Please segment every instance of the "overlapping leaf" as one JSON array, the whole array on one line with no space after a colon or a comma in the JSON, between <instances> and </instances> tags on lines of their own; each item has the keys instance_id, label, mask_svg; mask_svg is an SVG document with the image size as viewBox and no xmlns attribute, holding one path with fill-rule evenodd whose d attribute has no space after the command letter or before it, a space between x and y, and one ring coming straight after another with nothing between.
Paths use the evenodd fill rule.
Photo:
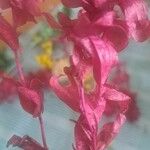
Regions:
<instances>
[{"instance_id":1,"label":"overlapping leaf","mask_svg":"<svg viewBox=\"0 0 150 150\"><path fill-rule=\"evenodd\" d=\"M41 88L41 84L39 80L33 79L30 83L30 85L26 87L27 86L19 86L17 87L18 91L19 99L20 99L20 103L24 110L29 113L33 115L33 117L39 117L43 111L43 96L42 92L40 88Z\"/></svg>"},{"instance_id":2,"label":"overlapping leaf","mask_svg":"<svg viewBox=\"0 0 150 150\"><path fill-rule=\"evenodd\" d=\"M16 51L20 49L19 41L18 40L18 36L14 28L0 15L0 39L6 43L13 51Z\"/></svg>"}]
</instances>

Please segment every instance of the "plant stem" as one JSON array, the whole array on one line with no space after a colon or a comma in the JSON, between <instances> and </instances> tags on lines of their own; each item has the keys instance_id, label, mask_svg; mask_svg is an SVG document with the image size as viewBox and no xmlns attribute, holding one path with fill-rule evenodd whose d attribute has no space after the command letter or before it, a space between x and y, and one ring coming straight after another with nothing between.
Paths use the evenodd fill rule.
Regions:
<instances>
[{"instance_id":1,"label":"plant stem","mask_svg":"<svg viewBox=\"0 0 150 150\"><path fill-rule=\"evenodd\" d=\"M16 66L20 79L23 84L25 84L25 78L23 72L22 66L21 66L18 54L18 52L15 52L15 60ZM42 139L44 148L46 149L44 150L48 150L48 148L46 142L46 137L45 133L43 119L41 114L39 117L39 120L40 124Z\"/></svg>"},{"instance_id":2,"label":"plant stem","mask_svg":"<svg viewBox=\"0 0 150 150\"><path fill-rule=\"evenodd\" d=\"M43 119L41 114L39 117L39 119L40 125L42 138L44 148L47 150L48 150L48 148L46 142L46 136L44 128L44 124Z\"/></svg>"},{"instance_id":3,"label":"plant stem","mask_svg":"<svg viewBox=\"0 0 150 150\"><path fill-rule=\"evenodd\" d=\"M25 84L25 78L23 72L22 66L21 66L18 54L18 52L15 52L15 57L16 67L20 78L21 82ZM41 115L40 114L39 119L40 124L42 139L44 148L47 150L48 150L46 142L46 138L45 133L43 119Z\"/></svg>"},{"instance_id":4,"label":"plant stem","mask_svg":"<svg viewBox=\"0 0 150 150\"><path fill-rule=\"evenodd\" d=\"M25 78L24 78L22 66L21 66L18 54L18 52L15 52L15 58L16 66L20 79L24 84L25 82Z\"/></svg>"}]
</instances>

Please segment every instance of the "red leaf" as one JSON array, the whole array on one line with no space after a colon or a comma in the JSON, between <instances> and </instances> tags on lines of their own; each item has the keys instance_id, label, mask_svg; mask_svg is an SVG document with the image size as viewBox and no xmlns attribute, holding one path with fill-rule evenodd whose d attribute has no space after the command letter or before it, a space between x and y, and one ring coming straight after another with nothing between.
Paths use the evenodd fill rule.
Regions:
<instances>
[{"instance_id":1,"label":"red leaf","mask_svg":"<svg viewBox=\"0 0 150 150\"><path fill-rule=\"evenodd\" d=\"M22 86L18 86L18 92L21 106L22 106L25 111L33 115L33 117L39 117L43 111L43 94L40 88L39 87L39 83L41 82L37 81L39 80L33 79L30 83L29 87Z\"/></svg>"},{"instance_id":2,"label":"red leaf","mask_svg":"<svg viewBox=\"0 0 150 150\"><path fill-rule=\"evenodd\" d=\"M80 7L82 4L82 0L62 0L62 2L65 6L75 8L76 7Z\"/></svg>"},{"instance_id":3,"label":"red leaf","mask_svg":"<svg viewBox=\"0 0 150 150\"><path fill-rule=\"evenodd\" d=\"M1 79L0 84L0 103L12 101L12 99L9 99L10 97L16 95L17 91L16 86L17 83L16 83L15 79L14 79L8 75L4 73L0 73L0 81Z\"/></svg>"},{"instance_id":4,"label":"red leaf","mask_svg":"<svg viewBox=\"0 0 150 150\"><path fill-rule=\"evenodd\" d=\"M9 8L10 4L9 6L9 0L0 0L0 8L5 9Z\"/></svg>"},{"instance_id":5,"label":"red leaf","mask_svg":"<svg viewBox=\"0 0 150 150\"><path fill-rule=\"evenodd\" d=\"M125 0L127 1L122 0L118 0L119 2L120 7L121 7L123 12L124 12L125 17L130 33L133 38L138 41L142 41L146 40L149 36L150 34L149 30L150 28L150 24L148 18L148 12L144 0Z\"/></svg>"},{"instance_id":6,"label":"red leaf","mask_svg":"<svg viewBox=\"0 0 150 150\"><path fill-rule=\"evenodd\" d=\"M9 140L7 143L7 147L9 147L11 145L14 147L18 147L24 150L49 150L45 148L44 148L39 144L41 143L39 143L35 140L27 135L26 135L22 137L15 135L13 135Z\"/></svg>"},{"instance_id":7,"label":"red leaf","mask_svg":"<svg viewBox=\"0 0 150 150\"><path fill-rule=\"evenodd\" d=\"M108 85L106 85L105 90L105 91L104 95L103 95L105 99L115 101L129 101L130 99L131 98L127 95L115 89Z\"/></svg>"},{"instance_id":8,"label":"red leaf","mask_svg":"<svg viewBox=\"0 0 150 150\"><path fill-rule=\"evenodd\" d=\"M108 147L111 142L116 136L119 132L120 128L121 128L125 121L126 120L124 115L120 114L119 114L114 122L108 123L104 125L101 131L98 136L97 150L103 150Z\"/></svg>"},{"instance_id":9,"label":"red leaf","mask_svg":"<svg viewBox=\"0 0 150 150\"><path fill-rule=\"evenodd\" d=\"M14 22L15 27L21 26L28 22L28 21L32 21L35 22L35 17L40 16L41 14L40 10L40 6L43 1L44 0L25 0L27 1L22 0L24 1L20 0L18 1L14 0L10 0L10 6L12 9L13 20Z\"/></svg>"},{"instance_id":10,"label":"red leaf","mask_svg":"<svg viewBox=\"0 0 150 150\"><path fill-rule=\"evenodd\" d=\"M14 51L20 50L20 48L17 34L14 28L0 15L0 39L6 43L6 45L7 43L9 47Z\"/></svg>"},{"instance_id":11,"label":"red leaf","mask_svg":"<svg viewBox=\"0 0 150 150\"><path fill-rule=\"evenodd\" d=\"M43 13L43 14L47 20L50 26L51 27L55 29L61 29L61 25L57 22L56 21L53 16L47 13Z\"/></svg>"},{"instance_id":12,"label":"red leaf","mask_svg":"<svg viewBox=\"0 0 150 150\"><path fill-rule=\"evenodd\" d=\"M106 29L103 35L103 39L107 42L111 43L115 50L118 52L124 49L128 44L128 35L126 30L120 26L113 26L111 27Z\"/></svg>"},{"instance_id":13,"label":"red leaf","mask_svg":"<svg viewBox=\"0 0 150 150\"><path fill-rule=\"evenodd\" d=\"M51 77L50 81L50 85L52 89L61 100L66 103L69 107L78 112L79 110L79 100L78 91L76 85L71 83L68 85L64 85L66 86L60 85L60 84L58 80L60 79L54 76L52 77Z\"/></svg>"}]
</instances>

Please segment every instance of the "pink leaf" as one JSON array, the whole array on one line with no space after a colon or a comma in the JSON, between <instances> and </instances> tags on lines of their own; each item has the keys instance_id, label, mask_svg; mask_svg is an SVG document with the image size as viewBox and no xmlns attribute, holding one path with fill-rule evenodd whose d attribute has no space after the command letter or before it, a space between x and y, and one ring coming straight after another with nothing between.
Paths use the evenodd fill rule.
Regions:
<instances>
[{"instance_id":1,"label":"pink leaf","mask_svg":"<svg viewBox=\"0 0 150 150\"><path fill-rule=\"evenodd\" d=\"M27 135L26 135L22 137L15 135L13 135L9 140L7 143L7 147L9 147L11 145L14 147L18 147L24 150L49 150L45 148L42 148L44 147L39 144L41 143L39 143L31 137L30 137Z\"/></svg>"},{"instance_id":2,"label":"pink leaf","mask_svg":"<svg viewBox=\"0 0 150 150\"><path fill-rule=\"evenodd\" d=\"M1 79L0 84L0 104L4 102L8 102L9 98L17 93L16 84L17 84L15 80L16 79L14 79L8 75L2 72L1 74L0 72L0 81ZM11 98L10 100L12 101Z\"/></svg>"},{"instance_id":3,"label":"pink leaf","mask_svg":"<svg viewBox=\"0 0 150 150\"><path fill-rule=\"evenodd\" d=\"M13 28L0 14L0 39L6 43L13 51L16 51L20 49L18 38L17 34L15 30L14 28L13 30Z\"/></svg>"},{"instance_id":4,"label":"pink leaf","mask_svg":"<svg viewBox=\"0 0 150 150\"><path fill-rule=\"evenodd\" d=\"M118 52L122 50L127 46L128 42L128 36L127 31L123 28L122 28L119 26L112 26L114 27L107 28L105 31L103 35L103 39L107 42L111 43L115 50Z\"/></svg>"},{"instance_id":5,"label":"pink leaf","mask_svg":"<svg viewBox=\"0 0 150 150\"><path fill-rule=\"evenodd\" d=\"M18 1L14 0L10 0L10 6L12 9L13 20L14 22L15 27L21 26L28 22L28 21L32 21L35 22L35 18L36 16L40 16L41 15L40 8L39 8L41 4L44 1L42 0L31 0L33 1L29 0L24 1L20 0Z\"/></svg>"},{"instance_id":6,"label":"pink leaf","mask_svg":"<svg viewBox=\"0 0 150 150\"><path fill-rule=\"evenodd\" d=\"M9 0L0 0L0 8L5 9L6 9L10 7L9 2Z\"/></svg>"},{"instance_id":7,"label":"pink leaf","mask_svg":"<svg viewBox=\"0 0 150 150\"><path fill-rule=\"evenodd\" d=\"M108 85L106 85L105 90L105 91L104 95L103 95L105 99L115 101L129 101L130 99L131 98L127 95L115 89Z\"/></svg>"},{"instance_id":8,"label":"pink leaf","mask_svg":"<svg viewBox=\"0 0 150 150\"><path fill-rule=\"evenodd\" d=\"M78 7L80 7L82 4L82 0L62 0L62 2L65 6L73 8Z\"/></svg>"},{"instance_id":9,"label":"pink leaf","mask_svg":"<svg viewBox=\"0 0 150 150\"><path fill-rule=\"evenodd\" d=\"M59 13L58 14L58 18L59 22L61 25L69 28L71 25L71 20L68 16L61 12Z\"/></svg>"},{"instance_id":10,"label":"pink leaf","mask_svg":"<svg viewBox=\"0 0 150 150\"><path fill-rule=\"evenodd\" d=\"M50 26L51 27L55 29L61 29L61 25L57 22L56 21L53 16L47 13L43 13L43 14L47 20Z\"/></svg>"},{"instance_id":11,"label":"pink leaf","mask_svg":"<svg viewBox=\"0 0 150 150\"><path fill-rule=\"evenodd\" d=\"M76 148L78 150L89 150L90 145L91 143L90 141L92 137L92 134L88 128L88 127L87 125L83 125L83 122L86 121L82 119L85 119L81 116L77 122L75 126L74 135L75 133ZM85 130L84 128L87 126L87 127Z\"/></svg>"},{"instance_id":12,"label":"pink leaf","mask_svg":"<svg viewBox=\"0 0 150 150\"><path fill-rule=\"evenodd\" d=\"M85 49L86 50L90 52L88 53L94 53L91 55L95 56L93 58L93 62L96 61L94 64L94 69L95 67L93 74L94 72L95 79L96 81L101 80L101 84L104 84L107 78L108 78L108 74L109 74L112 68L113 67L117 64L118 60L118 57L116 52L113 48L109 43L106 43L99 38L100 37L94 36L96 37L92 36L94 37L90 37L90 39L81 40L82 43ZM99 59L100 62L97 64L98 60ZM99 58L95 58L96 57L97 57ZM100 66L101 63L101 68Z\"/></svg>"},{"instance_id":13,"label":"pink leaf","mask_svg":"<svg viewBox=\"0 0 150 150\"><path fill-rule=\"evenodd\" d=\"M144 0L125 0L127 1L122 0L118 0L121 7L124 13L127 24L129 28L130 33L133 38L138 41L143 41L145 40L149 37L150 33L149 35L150 24L148 20L148 12Z\"/></svg>"},{"instance_id":14,"label":"pink leaf","mask_svg":"<svg viewBox=\"0 0 150 150\"><path fill-rule=\"evenodd\" d=\"M12 7L12 13L14 26L17 27L21 26L27 23L28 22L35 22L35 20L33 16L28 13L30 12L22 11L22 10L15 7Z\"/></svg>"},{"instance_id":15,"label":"pink leaf","mask_svg":"<svg viewBox=\"0 0 150 150\"><path fill-rule=\"evenodd\" d=\"M29 88L23 87L18 87L18 92L20 100L20 102L22 106L25 111L31 114L35 117L38 117L41 113L43 110L42 104L42 100L40 96L36 91L28 89Z\"/></svg>"},{"instance_id":16,"label":"pink leaf","mask_svg":"<svg viewBox=\"0 0 150 150\"><path fill-rule=\"evenodd\" d=\"M51 87L58 97L69 106L69 107L78 112L79 110L79 98L77 89L76 85L75 85L71 83L68 85L63 86L61 85L60 84L57 77L53 76L52 78L51 76L50 83Z\"/></svg>"},{"instance_id":17,"label":"pink leaf","mask_svg":"<svg viewBox=\"0 0 150 150\"><path fill-rule=\"evenodd\" d=\"M108 146L111 142L116 136L119 132L120 129L124 123L126 119L124 115L120 114L119 114L114 122L108 123L104 125L101 131L98 136L98 142L97 149L99 150L103 150L108 147Z\"/></svg>"}]
</instances>

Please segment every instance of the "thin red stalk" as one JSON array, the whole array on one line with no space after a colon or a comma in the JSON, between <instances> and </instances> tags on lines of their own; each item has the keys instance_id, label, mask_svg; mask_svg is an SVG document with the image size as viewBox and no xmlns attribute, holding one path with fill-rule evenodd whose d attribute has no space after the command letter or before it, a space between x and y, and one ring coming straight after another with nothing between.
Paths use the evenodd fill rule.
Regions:
<instances>
[{"instance_id":1,"label":"thin red stalk","mask_svg":"<svg viewBox=\"0 0 150 150\"><path fill-rule=\"evenodd\" d=\"M47 150L48 150L48 148L46 142L46 136L44 128L44 122L41 114L39 117L39 119L40 125L42 138L44 148Z\"/></svg>"},{"instance_id":2,"label":"thin red stalk","mask_svg":"<svg viewBox=\"0 0 150 150\"><path fill-rule=\"evenodd\" d=\"M18 54L18 52L15 53L15 58L16 66L20 79L22 83L25 83L25 78L23 72L22 66L21 66ZM44 125L43 120L41 115L39 118L39 119L41 131L42 139L44 148L47 150L48 148L47 149L46 139L44 127Z\"/></svg>"},{"instance_id":3,"label":"thin red stalk","mask_svg":"<svg viewBox=\"0 0 150 150\"><path fill-rule=\"evenodd\" d=\"M20 79L22 82L23 83L25 83L25 80L22 67L20 63L19 56L18 57L18 52L15 52L15 58L16 66Z\"/></svg>"}]
</instances>

